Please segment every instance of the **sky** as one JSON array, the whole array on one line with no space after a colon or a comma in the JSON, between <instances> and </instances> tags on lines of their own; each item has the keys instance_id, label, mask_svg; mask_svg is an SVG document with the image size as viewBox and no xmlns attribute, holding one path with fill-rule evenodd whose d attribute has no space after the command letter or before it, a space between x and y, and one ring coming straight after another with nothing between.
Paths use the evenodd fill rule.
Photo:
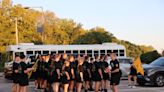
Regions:
<instances>
[{"instance_id":1,"label":"sky","mask_svg":"<svg viewBox=\"0 0 164 92\"><path fill-rule=\"evenodd\" d=\"M114 34L117 38L122 40L126 40L139 45L151 45L160 52L164 49L164 0L13 0L13 4L20 4L24 6L33 7L43 6L45 12L46 10L54 12L57 17L62 18L69 18L74 20L75 22L83 24L83 27L89 29L98 26L105 28L108 31Z\"/></svg>"}]
</instances>

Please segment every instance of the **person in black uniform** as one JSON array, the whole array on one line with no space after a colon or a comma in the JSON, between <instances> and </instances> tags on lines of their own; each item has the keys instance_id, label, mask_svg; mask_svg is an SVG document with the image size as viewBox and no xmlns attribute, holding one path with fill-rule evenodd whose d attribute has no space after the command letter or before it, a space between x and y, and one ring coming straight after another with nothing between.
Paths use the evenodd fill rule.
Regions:
<instances>
[{"instance_id":1,"label":"person in black uniform","mask_svg":"<svg viewBox=\"0 0 164 92\"><path fill-rule=\"evenodd\" d=\"M104 56L104 55L101 55L100 57L99 64L100 62L100 67L103 75L104 66L103 68ZM104 82L102 77L102 80L100 84L100 89L98 90L103 91L104 89Z\"/></svg>"},{"instance_id":2,"label":"person in black uniform","mask_svg":"<svg viewBox=\"0 0 164 92\"><path fill-rule=\"evenodd\" d=\"M13 63L13 68L12 70L13 74L12 72L13 80L12 92L18 92L19 90L19 76L20 78L18 69L20 61L20 57L17 55L16 54L15 59Z\"/></svg>"},{"instance_id":3,"label":"person in black uniform","mask_svg":"<svg viewBox=\"0 0 164 92\"><path fill-rule=\"evenodd\" d=\"M68 55L65 53L61 56L60 60L62 63L63 66L64 64L64 62L68 59ZM61 54L60 53L60 55L61 55Z\"/></svg>"},{"instance_id":4,"label":"person in black uniform","mask_svg":"<svg viewBox=\"0 0 164 92\"><path fill-rule=\"evenodd\" d=\"M131 64L130 71L130 73L128 77L129 85L130 88L135 88L135 86L137 82L137 71L134 66L135 65ZM132 84L132 78L134 82Z\"/></svg>"},{"instance_id":5,"label":"person in black uniform","mask_svg":"<svg viewBox=\"0 0 164 92\"><path fill-rule=\"evenodd\" d=\"M52 71L53 67L52 69L53 62L55 61L55 55L51 55L49 60L48 63L48 71L47 84L47 89L46 87L47 91L48 92L53 92L53 89L51 85L52 85Z\"/></svg>"},{"instance_id":6,"label":"person in black uniform","mask_svg":"<svg viewBox=\"0 0 164 92\"><path fill-rule=\"evenodd\" d=\"M84 74L82 63L83 65L84 59L83 58L79 58L77 67L75 75L76 81L76 92L81 92L82 87L83 83L83 72Z\"/></svg>"},{"instance_id":7,"label":"person in black uniform","mask_svg":"<svg viewBox=\"0 0 164 92\"><path fill-rule=\"evenodd\" d=\"M36 72L37 72L37 76L38 88L38 89L42 88L40 89L45 89L46 85L47 76L48 70L48 64L45 60L45 55L42 55L39 59Z\"/></svg>"},{"instance_id":8,"label":"person in black uniform","mask_svg":"<svg viewBox=\"0 0 164 92\"><path fill-rule=\"evenodd\" d=\"M85 58L83 65L82 64L84 71L83 75L84 74L85 90L85 92L87 92L90 87L89 88L89 83L91 79L91 75L89 67L89 57L87 56L83 57Z\"/></svg>"},{"instance_id":9,"label":"person in black uniform","mask_svg":"<svg viewBox=\"0 0 164 92\"><path fill-rule=\"evenodd\" d=\"M73 92L75 84L75 75L76 65L75 60L73 55L70 55L69 57L70 67L71 71L70 80L69 88L69 92Z\"/></svg>"},{"instance_id":10,"label":"person in black uniform","mask_svg":"<svg viewBox=\"0 0 164 92\"><path fill-rule=\"evenodd\" d=\"M20 88L19 92L27 92L27 87L29 84L28 75L28 71L29 73L32 69L33 71L33 68L28 68L27 64L25 62L25 55L21 55L20 57L21 61L19 66L18 69L20 77L19 78L19 84Z\"/></svg>"},{"instance_id":11,"label":"person in black uniform","mask_svg":"<svg viewBox=\"0 0 164 92\"><path fill-rule=\"evenodd\" d=\"M119 63L117 57L116 59L116 54L115 53L111 53L110 56L112 60L110 61L111 71L111 83L110 81L111 88L113 92L118 92L118 86L120 82L121 75Z\"/></svg>"},{"instance_id":12,"label":"person in black uniform","mask_svg":"<svg viewBox=\"0 0 164 92\"><path fill-rule=\"evenodd\" d=\"M107 92L109 79L109 64L107 63L108 59L108 58L107 54L104 58L104 59L101 65L102 67L103 80L103 84L102 84L104 92Z\"/></svg>"},{"instance_id":13,"label":"person in black uniform","mask_svg":"<svg viewBox=\"0 0 164 92\"><path fill-rule=\"evenodd\" d=\"M70 67L70 63L67 59L65 62L64 60L64 63L62 67L62 71L61 78L64 89L64 92L68 92L69 83L70 79L71 71Z\"/></svg>"},{"instance_id":14,"label":"person in black uniform","mask_svg":"<svg viewBox=\"0 0 164 92\"><path fill-rule=\"evenodd\" d=\"M93 69L92 71L93 68L94 58L90 58L89 66L90 74L89 76L91 76L91 79L89 83L89 91L94 91L93 87L93 83L92 79Z\"/></svg>"},{"instance_id":15,"label":"person in black uniform","mask_svg":"<svg viewBox=\"0 0 164 92\"><path fill-rule=\"evenodd\" d=\"M50 75L52 84L51 82L52 85L53 91L54 92L59 92L60 76L62 65L60 61L60 57L58 56L53 58L50 66L51 68L51 72Z\"/></svg>"},{"instance_id":16,"label":"person in black uniform","mask_svg":"<svg viewBox=\"0 0 164 92\"><path fill-rule=\"evenodd\" d=\"M92 76L93 80L95 83L95 90L94 88L95 92L98 92L100 88L101 84L101 81L103 77L101 67L98 56L95 57L95 62L93 64L92 72L93 72Z\"/></svg>"}]
</instances>

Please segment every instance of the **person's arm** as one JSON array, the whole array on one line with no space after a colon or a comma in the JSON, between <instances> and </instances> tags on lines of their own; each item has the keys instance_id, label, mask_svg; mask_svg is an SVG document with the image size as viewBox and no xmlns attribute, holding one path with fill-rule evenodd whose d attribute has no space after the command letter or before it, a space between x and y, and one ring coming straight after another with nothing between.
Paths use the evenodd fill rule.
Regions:
<instances>
[{"instance_id":1,"label":"person's arm","mask_svg":"<svg viewBox=\"0 0 164 92\"><path fill-rule=\"evenodd\" d=\"M58 75L58 79L60 79L60 69L57 69L56 71Z\"/></svg>"},{"instance_id":2,"label":"person's arm","mask_svg":"<svg viewBox=\"0 0 164 92\"><path fill-rule=\"evenodd\" d=\"M101 77L102 78L103 78L102 71L100 67L98 70L98 71Z\"/></svg>"},{"instance_id":3,"label":"person's arm","mask_svg":"<svg viewBox=\"0 0 164 92\"><path fill-rule=\"evenodd\" d=\"M82 82L83 80L83 72L80 72L80 76Z\"/></svg>"},{"instance_id":4,"label":"person's arm","mask_svg":"<svg viewBox=\"0 0 164 92\"><path fill-rule=\"evenodd\" d=\"M70 80L70 77L68 72L66 71L65 73L67 77L67 80Z\"/></svg>"},{"instance_id":5,"label":"person's arm","mask_svg":"<svg viewBox=\"0 0 164 92\"><path fill-rule=\"evenodd\" d=\"M120 69L116 69L112 71L110 72L112 73L116 73L120 71Z\"/></svg>"},{"instance_id":6,"label":"person's arm","mask_svg":"<svg viewBox=\"0 0 164 92\"><path fill-rule=\"evenodd\" d=\"M89 75L90 79L91 77L91 72L89 68L88 67L87 71Z\"/></svg>"},{"instance_id":7,"label":"person's arm","mask_svg":"<svg viewBox=\"0 0 164 92\"><path fill-rule=\"evenodd\" d=\"M75 69L71 68L71 73L74 80L75 77L74 70Z\"/></svg>"}]
</instances>

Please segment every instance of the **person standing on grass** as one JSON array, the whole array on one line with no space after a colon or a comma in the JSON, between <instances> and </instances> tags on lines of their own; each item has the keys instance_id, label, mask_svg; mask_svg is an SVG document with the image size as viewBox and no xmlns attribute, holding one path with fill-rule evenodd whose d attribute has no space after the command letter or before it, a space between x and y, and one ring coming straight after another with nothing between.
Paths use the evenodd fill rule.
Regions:
<instances>
[{"instance_id":1,"label":"person standing on grass","mask_svg":"<svg viewBox=\"0 0 164 92\"><path fill-rule=\"evenodd\" d=\"M118 90L118 86L120 82L121 75L120 66L117 58L115 53L111 53L110 56L112 60L110 61L111 71L111 83L110 81L111 88L113 92L120 92Z\"/></svg>"}]
</instances>

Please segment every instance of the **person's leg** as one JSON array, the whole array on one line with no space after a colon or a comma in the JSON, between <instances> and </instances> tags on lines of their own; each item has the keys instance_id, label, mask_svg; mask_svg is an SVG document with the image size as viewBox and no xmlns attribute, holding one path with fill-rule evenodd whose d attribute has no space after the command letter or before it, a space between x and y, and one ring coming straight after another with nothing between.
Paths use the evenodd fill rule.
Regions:
<instances>
[{"instance_id":1,"label":"person's leg","mask_svg":"<svg viewBox=\"0 0 164 92\"><path fill-rule=\"evenodd\" d=\"M22 92L22 86L19 87L19 92Z\"/></svg>"},{"instance_id":2,"label":"person's leg","mask_svg":"<svg viewBox=\"0 0 164 92\"><path fill-rule=\"evenodd\" d=\"M24 92L29 92L27 90L27 86L24 86Z\"/></svg>"},{"instance_id":3,"label":"person's leg","mask_svg":"<svg viewBox=\"0 0 164 92\"><path fill-rule=\"evenodd\" d=\"M89 81L89 90L92 91L93 91L93 81Z\"/></svg>"},{"instance_id":4,"label":"person's leg","mask_svg":"<svg viewBox=\"0 0 164 92\"><path fill-rule=\"evenodd\" d=\"M110 85L112 92L114 92L114 90L113 85Z\"/></svg>"},{"instance_id":5,"label":"person's leg","mask_svg":"<svg viewBox=\"0 0 164 92\"><path fill-rule=\"evenodd\" d=\"M118 85L114 85L113 87L114 91L112 92L118 92Z\"/></svg>"},{"instance_id":6,"label":"person's leg","mask_svg":"<svg viewBox=\"0 0 164 92\"><path fill-rule=\"evenodd\" d=\"M108 86L108 80L104 80L104 92L107 92Z\"/></svg>"},{"instance_id":7,"label":"person's leg","mask_svg":"<svg viewBox=\"0 0 164 92\"><path fill-rule=\"evenodd\" d=\"M70 80L69 91L69 92L73 92L74 86L74 80L72 80L71 82Z\"/></svg>"},{"instance_id":8,"label":"person's leg","mask_svg":"<svg viewBox=\"0 0 164 92\"><path fill-rule=\"evenodd\" d=\"M68 90L69 84L64 84L64 92L68 92Z\"/></svg>"},{"instance_id":9,"label":"person's leg","mask_svg":"<svg viewBox=\"0 0 164 92\"><path fill-rule=\"evenodd\" d=\"M55 82L57 83L53 83L52 86L54 92L58 92L59 90L59 83Z\"/></svg>"},{"instance_id":10,"label":"person's leg","mask_svg":"<svg viewBox=\"0 0 164 92\"><path fill-rule=\"evenodd\" d=\"M129 86L133 86L132 85L131 81L132 82L131 80L132 76L130 75L129 74L128 79Z\"/></svg>"},{"instance_id":11,"label":"person's leg","mask_svg":"<svg viewBox=\"0 0 164 92\"><path fill-rule=\"evenodd\" d=\"M95 92L98 92L100 87L100 83L101 82L97 81L95 83Z\"/></svg>"},{"instance_id":12,"label":"person's leg","mask_svg":"<svg viewBox=\"0 0 164 92\"><path fill-rule=\"evenodd\" d=\"M44 89L46 89L47 85L47 80L44 80Z\"/></svg>"},{"instance_id":13,"label":"person's leg","mask_svg":"<svg viewBox=\"0 0 164 92\"><path fill-rule=\"evenodd\" d=\"M101 90L104 90L105 88L105 80L102 80L100 86L101 86Z\"/></svg>"},{"instance_id":14,"label":"person's leg","mask_svg":"<svg viewBox=\"0 0 164 92\"><path fill-rule=\"evenodd\" d=\"M137 85L137 76L134 75L133 77L134 81L134 86Z\"/></svg>"},{"instance_id":15,"label":"person's leg","mask_svg":"<svg viewBox=\"0 0 164 92\"><path fill-rule=\"evenodd\" d=\"M42 79L41 80L41 88L44 89L45 88L44 81L46 80Z\"/></svg>"},{"instance_id":16,"label":"person's leg","mask_svg":"<svg viewBox=\"0 0 164 92\"><path fill-rule=\"evenodd\" d=\"M85 92L87 92L89 88L89 81L85 81Z\"/></svg>"},{"instance_id":17,"label":"person's leg","mask_svg":"<svg viewBox=\"0 0 164 92\"><path fill-rule=\"evenodd\" d=\"M16 92L16 85L17 84L13 83L12 88L12 92Z\"/></svg>"},{"instance_id":18,"label":"person's leg","mask_svg":"<svg viewBox=\"0 0 164 92\"><path fill-rule=\"evenodd\" d=\"M37 80L38 87L40 90L41 86L41 79L39 77Z\"/></svg>"},{"instance_id":19,"label":"person's leg","mask_svg":"<svg viewBox=\"0 0 164 92\"><path fill-rule=\"evenodd\" d=\"M77 83L77 88L76 86L77 90L76 88L77 92L81 92L82 87L82 83Z\"/></svg>"}]
</instances>

